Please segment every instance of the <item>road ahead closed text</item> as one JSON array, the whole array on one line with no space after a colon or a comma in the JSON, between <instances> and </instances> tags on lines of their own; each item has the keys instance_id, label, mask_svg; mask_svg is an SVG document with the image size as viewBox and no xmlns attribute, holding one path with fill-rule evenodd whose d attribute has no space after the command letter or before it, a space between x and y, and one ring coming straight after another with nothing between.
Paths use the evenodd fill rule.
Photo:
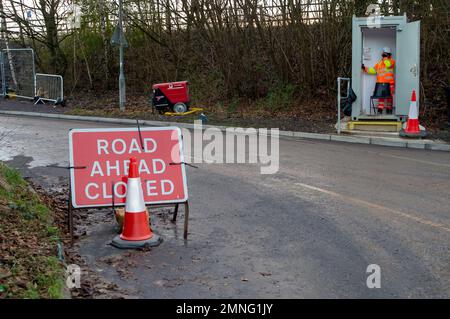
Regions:
<instances>
[{"instance_id":1,"label":"road ahead closed text","mask_svg":"<svg viewBox=\"0 0 450 319\"><path fill-rule=\"evenodd\" d=\"M89 129L71 130L70 135L70 166L75 167L71 171L72 203L74 207L105 206L112 206L114 191L114 202L118 205L125 203L126 191L126 178L128 171L130 157L136 157L141 178L145 202L149 204L183 202L187 200L186 182L181 144L181 134L178 128L168 127L166 128L141 128L141 135L136 128L124 129Z\"/></svg>"}]
</instances>

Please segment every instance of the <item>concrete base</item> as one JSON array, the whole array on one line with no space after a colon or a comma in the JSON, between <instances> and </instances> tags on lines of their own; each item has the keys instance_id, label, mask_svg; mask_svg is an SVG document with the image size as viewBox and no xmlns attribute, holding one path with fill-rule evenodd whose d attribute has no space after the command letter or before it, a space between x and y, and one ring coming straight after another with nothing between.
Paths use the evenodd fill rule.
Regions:
<instances>
[{"instance_id":1,"label":"concrete base","mask_svg":"<svg viewBox=\"0 0 450 319\"><path fill-rule=\"evenodd\" d=\"M394 114L377 114L375 115L361 115L357 117L351 118L355 121L401 121L402 116L392 115Z\"/></svg>"},{"instance_id":2,"label":"concrete base","mask_svg":"<svg viewBox=\"0 0 450 319\"><path fill-rule=\"evenodd\" d=\"M377 137L394 138L398 138L400 133L396 132L389 132L369 131L349 130L346 129L341 131L342 134L350 135L355 136L362 136Z\"/></svg>"},{"instance_id":3,"label":"concrete base","mask_svg":"<svg viewBox=\"0 0 450 319\"><path fill-rule=\"evenodd\" d=\"M146 240L136 241L130 241L121 239L120 235L117 235L112 241L111 245L117 248L124 249L134 249L148 247L154 247L160 245L160 242L161 244L163 240L160 236L153 233L152 237Z\"/></svg>"},{"instance_id":4,"label":"concrete base","mask_svg":"<svg viewBox=\"0 0 450 319\"><path fill-rule=\"evenodd\" d=\"M420 132L418 133L413 133L415 134L408 133L403 129L402 128L399 132L399 136L403 137L414 138L422 138L427 136L427 134L426 130L420 130Z\"/></svg>"},{"instance_id":5,"label":"concrete base","mask_svg":"<svg viewBox=\"0 0 450 319\"><path fill-rule=\"evenodd\" d=\"M348 130L349 130L371 131L376 132L398 132L402 127L402 123L397 121L349 121L348 124Z\"/></svg>"}]
</instances>

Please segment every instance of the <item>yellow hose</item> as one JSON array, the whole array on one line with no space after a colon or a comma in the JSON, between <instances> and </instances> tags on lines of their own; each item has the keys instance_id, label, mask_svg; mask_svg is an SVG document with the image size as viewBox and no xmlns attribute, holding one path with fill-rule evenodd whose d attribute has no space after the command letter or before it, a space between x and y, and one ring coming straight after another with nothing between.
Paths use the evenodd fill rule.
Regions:
<instances>
[{"instance_id":1,"label":"yellow hose","mask_svg":"<svg viewBox=\"0 0 450 319\"><path fill-rule=\"evenodd\" d=\"M204 108L190 108L190 110L186 112L182 113L170 112L165 112L164 115L169 116L183 116L192 114L197 113L204 110L202 109Z\"/></svg>"},{"instance_id":2,"label":"yellow hose","mask_svg":"<svg viewBox=\"0 0 450 319\"><path fill-rule=\"evenodd\" d=\"M16 93L14 92L8 92L7 94L8 98L13 99L17 98L16 97Z\"/></svg>"}]
</instances>

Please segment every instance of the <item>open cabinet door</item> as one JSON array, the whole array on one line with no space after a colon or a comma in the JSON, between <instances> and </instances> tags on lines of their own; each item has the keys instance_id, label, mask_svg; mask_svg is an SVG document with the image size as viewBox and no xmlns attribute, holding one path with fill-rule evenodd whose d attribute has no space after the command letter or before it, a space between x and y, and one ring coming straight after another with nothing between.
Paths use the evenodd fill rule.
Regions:
<instances>
[{"instance_id":1,"label":"open cabinet door","mask_svg":"<svg viewBox=\"0 0 450 319\"><path fill-rule=\"evenodd\" d=\"M400 116L403 115L408 115L412 90L416 90L417 98L419 100L420 59L420 21L407 23L399 27L397 35L397 48L396 71L396 90L395 98L396 114Z\"/></svg>"}]
</instances>

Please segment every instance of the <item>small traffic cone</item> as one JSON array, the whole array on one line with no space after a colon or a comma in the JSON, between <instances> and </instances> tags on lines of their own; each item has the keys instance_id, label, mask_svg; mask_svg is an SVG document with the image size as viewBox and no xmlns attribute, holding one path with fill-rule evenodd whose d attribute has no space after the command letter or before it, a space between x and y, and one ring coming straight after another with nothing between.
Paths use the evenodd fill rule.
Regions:
<instances>
[{"instance_id":1,"label":"small traffic cone","mask_svg":"<svg viewBox=\"0 0 450 319\"><path fill-rule=\"evenodd\" d=\"M418 110L415 90L413 90L412 93L408 118L405 128L399 131L399 135L403 137L425 137L427 134L425 129L421 129L418 118Z\"/></svg>"},{"instance_id":2,"label":"small traffic cone","mask_svg":"<svg viewBox=\"0 0 450 319\"><path fill-rule=\"evenodd\" d=\"M138 248L146 246L157 246L161 243L162 238L151 231L149 224L149 220L147 210L145 204L136 158L130 158L129 173L127 185L125 212L123 223L122 233L114 238L112 242L112 245L118 248Z\"/></svg>"}]
</instances>

